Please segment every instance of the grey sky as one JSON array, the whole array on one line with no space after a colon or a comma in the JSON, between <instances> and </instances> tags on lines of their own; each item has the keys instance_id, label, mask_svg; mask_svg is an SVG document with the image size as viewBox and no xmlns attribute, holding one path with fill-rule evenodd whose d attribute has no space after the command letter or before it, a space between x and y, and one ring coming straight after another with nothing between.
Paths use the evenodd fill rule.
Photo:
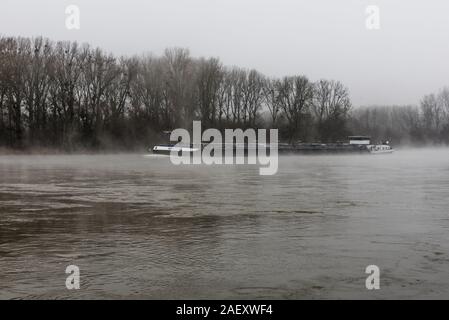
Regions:
<instances>
[{"instance_id":1,"label":"grey sky","mask_svg":"<svg viewBox=\"0 0 449 320\"><path fill-rule=\"evenodd\" d=\"M151 52L160 55L165 47L180 46L189 48L193 56L218 56L224 64L256 69L267 75L274 76L305 74L312 80L326 78L339 80L349 87L354 105L391 104L417 104L422 96L449 84L449 0L340 0L94 0L0 0L0 35L36 36L41 35L56 40L76 40L90 43L113 53L130 55ZM81 29L69 31L65 27L65 7L70 4L78 5L81 11ZM366 15L365 8L369 5L376 5L380 7L381 30L367 30L365 26Z\"/></svg>"}]
</instances>

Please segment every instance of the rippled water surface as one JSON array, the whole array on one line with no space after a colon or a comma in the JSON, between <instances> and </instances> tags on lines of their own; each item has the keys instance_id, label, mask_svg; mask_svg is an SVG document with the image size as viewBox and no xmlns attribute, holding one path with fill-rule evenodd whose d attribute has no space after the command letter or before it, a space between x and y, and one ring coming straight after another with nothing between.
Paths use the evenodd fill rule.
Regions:
<instances>
[{"instance_id":1,"label":"rippled water surface","mask_svg":"<svg viewBox=\"0 0 449 320\"><path fill-rule=\"evenodd\" d=\"M0 156L0 299L23 298L92 298L99 299L122 298L150 299L253 298L297 299L310 298L449 298L449 150L404 150L392 155L299 156L281 157L278 175L261 177L257 166L173 166L166 157L134 155L58 156ZM81 290L71 292L65 288L65 267L73 263L81 268ZM368 292L365 287L365 267L372 264L378 265L381 270L381 290Z\"/></svg>"}]
</instances>

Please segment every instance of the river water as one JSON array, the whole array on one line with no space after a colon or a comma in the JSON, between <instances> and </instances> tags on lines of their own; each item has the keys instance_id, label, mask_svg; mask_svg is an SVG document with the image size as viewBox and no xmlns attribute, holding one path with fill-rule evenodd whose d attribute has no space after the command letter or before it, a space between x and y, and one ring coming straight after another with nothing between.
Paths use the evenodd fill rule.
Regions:
<instances>
[{"instance_id":1,"label":"river water","mask_svg":"<svg viewBox=\"0 0 449 320\"><path fill-rule=\"evenodd\" d=\"M354 298L358 299L449 298L449 150L402 150L392 155L282 156L276 176L260 176L258 165L226 166L173 166L167 157L137 155L0 156L0 299L26 298L37 299L91 298L96 299L307 299ZM79 266L81 274L81 290L67 290L65 269L69 265ZM380 290L366 290L365 267L376 264L380 270Z\"/></svg>"}]
</instances>

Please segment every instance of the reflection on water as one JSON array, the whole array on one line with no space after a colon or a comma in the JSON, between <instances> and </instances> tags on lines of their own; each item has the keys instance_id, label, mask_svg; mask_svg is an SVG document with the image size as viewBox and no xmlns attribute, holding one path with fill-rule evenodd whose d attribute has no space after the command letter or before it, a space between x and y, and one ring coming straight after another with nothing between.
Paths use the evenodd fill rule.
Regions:
<instances>
[{"instance_id":1,"label":"reflection on water","mask_svg":"<svg viewBox=\"0 0 449 320\"><path fill-rule=\"evenodd\" d=\"M449 215L449 150L428 151L414 150L383 156L356 155L336 156L293 156L281 158L278 175L261 177L257 166L172 166L167 157L146 157L139 155L59 156L0 156L0 298L135 298L139 299L182 298L198 299L205 298L284 298L291 299L314 298L449 298ZM81 268L81 291L68 291L65 287L65 268L72 263ZM381 291L365 290L365 266L377 264L381 270Z\"/></svg>"}]
</instances>

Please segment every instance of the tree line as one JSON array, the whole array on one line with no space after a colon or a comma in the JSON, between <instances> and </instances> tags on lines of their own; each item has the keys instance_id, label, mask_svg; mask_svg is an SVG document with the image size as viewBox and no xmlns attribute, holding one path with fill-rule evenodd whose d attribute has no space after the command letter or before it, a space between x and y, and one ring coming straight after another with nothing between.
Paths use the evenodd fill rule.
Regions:
<instances>
[{"instance_id":1,"label":"tree line","mask_svg":"<svg viewBox=\"0 0 449 320\"><path fill-rule=\"evenodd\" d=\"M202 120L202 128L278 128L283 142L318 141L324 142L344 140L348 134L368 134L400 140L404 138L446 141L449 109L444 93L424 97L421 108L381 108L353 109L348 90L341 82L330 80L311 81L304 75L287 76L282 78L269 78L255 70L224 66L217 58L192 58L186 48L167 48L162 56L147 55L128 57L116 57L99 49L75 42L56 42L43 38L0 37L0 146L14 148L48 147L66 150L110 148L131 149L145 147L161 138L161 132L183 127L189 129L193 120Z\"/></svg>"},{"instance_id":2,"label":"tree line","mask_svg":"<svg viewBox=\"0 0 449 320\"><path fill-rule=\"evenodd\" d=\"M426 95L422 98L418 106L374 106L363 108L359 108L352 111L349 125L352 132L362 132L375 138L380 139L389 139L397 144L422 145L432 144L435 145L449 145L449 88L443 88L439 92Z\"/></svg>"}]
</instances>

